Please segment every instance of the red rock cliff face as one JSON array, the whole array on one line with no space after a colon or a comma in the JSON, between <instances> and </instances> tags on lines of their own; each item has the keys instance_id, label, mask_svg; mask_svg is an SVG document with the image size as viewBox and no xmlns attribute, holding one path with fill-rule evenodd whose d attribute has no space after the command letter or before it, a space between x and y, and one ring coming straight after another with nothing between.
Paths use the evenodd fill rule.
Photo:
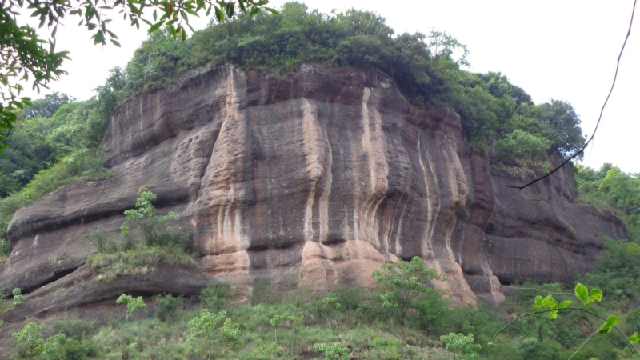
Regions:
<instances>
[{"instance_id":1,"label":"red rock cliff face","mask_svg":"<svg viewBox=\"0 0 640 360\"><path fill-rule=\"evenodd\" d=\"M282 78L228 67L195 71L170 88L133 97L116 111L103 143L112 178L103 181L71 185L16 213L9 231L14 250L0 275L0 288L25 288L34 302L33 309L67 307L100 300L123 290L126 284L110 292L102 288L98 295L72 300L75 288L91 275L82 263L95 250L85 236L96 229L116 230L122 220L122 211L133 206L138 190L145 185L158 194L158 207L177 211L194 234L194 240L201 251L200 270L187 282L188 275L166 280L172 292L192 291L194 278L223 279L249 286L259 279L269 279L274 285L303 286L321 290L344 284L371 285L371 273L384 262L418 256L445 276L436 285L458 302L475 304L479 297L497 303L503 299L501 285L525 279L568 280L593 265L605 237L625 238L625 228L617 218L576 203L571 168L522 192L507 186L521 181L492 171L488 160L465 149L459 116L450 111L418 108L409 104L392 81L379 73L350 69L307 66ZM164 284L149 278L136 282L142 292L158 291ZM50 294L63 288L53 301ZM144 289L144 281L155 284Z\"/></svg>"}]
</instances>

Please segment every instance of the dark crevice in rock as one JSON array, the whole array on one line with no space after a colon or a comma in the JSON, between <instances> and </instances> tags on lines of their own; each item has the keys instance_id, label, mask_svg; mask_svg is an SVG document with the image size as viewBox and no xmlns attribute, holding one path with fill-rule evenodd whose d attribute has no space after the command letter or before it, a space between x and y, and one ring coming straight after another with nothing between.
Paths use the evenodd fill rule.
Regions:
<instances>
[{"instance_id":1,"label":"dark crevice in rock","mask_svg":"<svg viewBox=\"0 0 640 360\"><path fill-rule=\"evenodd\" d=\"M154 202L154 206L158 209L169 207L182 204L189 200L189 195L187 191L172 191L174 192L159 193L158 199ZM123 213L126 209L122 209ZM127 209L132 207L130 205Z\"/></svg>"},{"instance_id":2,"label":"dark crevice in rock","mask_svg":"<svg viewBox=\"0 0 640 360\"><path fill-rule=\"evenodd\" d=\"M276 240L271 244L262 242L254 245L250 245L246 250L248 252L262 252L270 250L287 250L294 249L301 246L303 243L303 241L290 241L287 239L278 241Z\"/></svg>"},{"instance_id":3,"label":"dark crevice in rock","mask_svg":"<svg viewBox=\"0 0 640 360\"><path fill-rule=\"evenodd\" d=\"M61 269L54 271L50 277L44 279L40 284L22 289L22 294L26 295L31 293L39 289L57 281L72 273L78 269L78 268L84 264L84 263L79 264L79 265L68 268Z\"/></svg>"},{"instance_id":4,"label":"dark crevice in rock","mask_svg":"<svg viewBox=\"0 0 640 360\"><path fill-rule=\"evenodd\" d=\"M199 175L199 180L197 183L197 188L193 189L192 200L193 202L197 202L200 192L202 186L202 182L206 175L208 167L212 160L213 155L213 151L218 138L220 132L220 128L217 128L212 131L212 138L210 146L207 148L207 152L204 159L208 159L203 165Z\"/></svg>"},{"instance_id":5,"label":"dark crevice in rock","mask_svg":"<svg viewBox=\"0 0 640 360\"><path fill-rule=\"evenodd\" d=\"M328 238L322 242L323 245L328 246L336 246L338 245L346 242L346 239L345 239L341 237L330 237Z\"/></svg>"},{"instance_id":6,"label":"dark crevice in rock","mask_svg":"<svg viewBox=\"0 0 640 360\"><path fill-rule=\"evenodd\" d=\"M498 274L497 277L499 281L502 286L510 286L514 284L514 282L512 278L501 274Z\"/></svg>"},{"instance_id":7,"label":"dark crevice in rock","mask_svg":"<svg viewBox=\"0 0 640 360\"><path fill-rule=\"evenodd\" d=\"M483 273L481 269L477 268L463 268L463 273L468 276L474 276L483 275Z\"/></svg>"}]
</instances>

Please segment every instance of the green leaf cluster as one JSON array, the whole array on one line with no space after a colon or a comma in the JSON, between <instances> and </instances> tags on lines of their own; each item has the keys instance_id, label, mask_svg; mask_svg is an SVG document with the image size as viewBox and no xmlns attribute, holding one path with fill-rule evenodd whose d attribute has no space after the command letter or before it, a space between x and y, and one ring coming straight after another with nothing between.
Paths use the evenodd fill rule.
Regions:
<instances>
[{"instance_id":1,"label":"green leaf cluster","mask_svg":"<svg viewBox=\"0 0 640 360\"><path fill-rule=\"evenodd\" d=\"M34 28L18 24L17 9L25 3L21 0L17 1L12 0L4 2L0 8L0 144L0 148L5 146L5 140L12 130L17 119L17 112L28 106L30 102L28 98L20 97L25 82L30 82L34 89L45 87L48 82L56 79L65 72L61 68L62 62L68 58L66 51L56 52L52 42L50 47L45 46L46 42L39 37Z\"/></svg>"},{"instance_id":2,"label":"green leaf cluster","mask_svg":"<svg viewBox=\"0 0 640 360\"><path fill-rule=\"evenodd\" d=\"M603 294L602 290L598 288L594 288L590 289L583 284L578 282L575 286L574 291L575 296L584 306L588 306L593 304L602 302L603 298Z\"/></svg>"},{"instance_id":3,"label":"green leaf cluster","mask_svg":"<svg viewBox=\"0 0 640 360\"><path fill-rule=\"evenodd\" d=\"M121 294L116 301L117 304L126 305L126 320L132 315L143 310L147 308L146 304L141 296L136 297L126 294Z\"/></svg>"},{"instance_id":4,"label":"green leaf cluster","mask_svg":"<svg viewBox=\"0 0 640 360\"><path fill-rule=\"evenodd\" d=\"M202 310L188 322L188 328L186 342L190 344L190 352L197 356L201 356L205 358L211 358L217 351L214 346L221 337L228 343L235 343L241 334L238 324L232 320L224 310L216 313L213 313L207 310Z\"/></svg>"},{"instance_id":5,"label":"green leaf cluster","mask_svg":"<svg viewBox=\"0 0 640 360\"><path fill-rule=\"evenodd\" d=\"M638 338L636 332L629 336L625 334L623 329L620 329L622 318L617 314L613 313L609 313L603 316L601 309L595 309L594 305L602 303L604 297L602 289L596 288L591 288L579 282L575 285L573 293L577 302L570 300L566 300L559 302L553 295L549 294L545 296L539 295L535 297L533 308L534 312L529 315L538 316L548 314L548 320L557 321L560 314L578 313L585 319L592 319L599 323L594 332L585 338L569 357L569 359L573 359L577 355L582 352L586 345L594 340L596 335L606 335L612 333L615 329L621 334L624 341L621 348L623 348L627 345L635 345ZM543 342L542 338L539 334L538 342Z\"/></svg>"},{"instance_id":6,"label":"green leaf cluster","mask_svg":"<svg viewBox=\"0 0 640 360\"><path fill-rule=\"evenodd\" d=\"M496 142L496 154L499 159L504 162L517 164L523 161L544 162L548 157L548 151L550 147L550 141L541 136L533 134L521 129L516 129Z\"/></svg>"},{"instance_id":7,"label":"green leaf cluster","mask_svg":"<svg viewBox=\"0 0 640 360\"><path fill-rule=\"evenodd\" d=\"M534 311L541 313L548 313L549 319L554 320L558 318L560 311L569 309L573 305L573 301L569 300L566 300L559 302L551 295L542 296L538 294L534 301Z\"/></svg>"}]
</instances>

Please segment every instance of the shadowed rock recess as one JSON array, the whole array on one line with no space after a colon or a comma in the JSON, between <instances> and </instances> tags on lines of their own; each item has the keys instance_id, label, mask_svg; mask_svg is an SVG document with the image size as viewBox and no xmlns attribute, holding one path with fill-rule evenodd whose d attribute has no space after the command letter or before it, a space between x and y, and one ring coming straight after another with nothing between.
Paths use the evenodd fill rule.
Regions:
<instances>
[{"instance_id":1,"label":"shadowed rock recess","mask_svg":"<svg viewBox=\"0 0 640 360\"><path fill-rule=\"evenodd\" d=\"M250 289L257 281L268 280L273 286L327 289L343 284L372 285L372 274L383 262L419 256L444 276L434 284L458 303L475 304L480 297L495 303L503 300L503 286L527 279L566 281L592 266L606 238L626 238L626 229L616 217L577 203L571 167L523 191L507 187L523 181L493 169L488 158L474 153L464 142L459 115L443 108L422 108L411 105L390 79L379 72L306 65L292 74L277 76L225 66L198 69L168 88L144 93L123 103L114 114L103 143L107 164L114 174L110 179L67 186L16 213L8 231L14 249L0 272L0 289L23 288L34 312L51 311L113 298L123 292L151 293L156 292L190 293L210 280L226 280ZM147 186L158 195L157 208L176 211L184 225L191 229L201 256L197 270L159 270L135 280L118 279L110 291L108 284L86 285L95 279L84 260L96 250L86 236L95 230L116 231L123 220L122 212L132 206L142 186Z\"/></svg>"}]
</instances>

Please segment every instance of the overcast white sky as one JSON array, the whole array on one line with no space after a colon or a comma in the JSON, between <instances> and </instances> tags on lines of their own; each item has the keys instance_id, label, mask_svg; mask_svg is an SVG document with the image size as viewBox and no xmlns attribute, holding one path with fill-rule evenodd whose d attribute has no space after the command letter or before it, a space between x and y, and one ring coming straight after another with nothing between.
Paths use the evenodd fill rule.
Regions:
<instances>
[{"instance_id":1,"label":"overcast white sky","mask_svg":"<svg viewBox=\"0 0 640 360\"><path fill-rule=\"evenodd\" d=\"M536 102L544 102L553 98L570 102L582 119L583 131L590 134L611 81L617 55L627 27L633 0L483 0L305 0L307 6L326 12L354 8L371 10L384 16L397 33L408 32L428 32L433 29L446 31L468 46L471 52L471 70L477 72L498 71L503 73L515 84L525 89ZM604 162L612 162L628 172L640 172L640 66L640 14L637 14L635 26L624 56L616 89L607 109L595 140L586 152L584 163L597 168ZM88 34L70 22L70 26L58 29L58 48L70 50L72 59L64 65L69 74L51 85L51 90L59 91L80 99L86 99L94 94L93 89L102 84L110 68L126 65L135 50L146 37L146 33L122 24L114 25L122 44L122 48L93 46ZM278 7L284 0L271 0L271 6Z\"/></svg>"}]
</instances>

